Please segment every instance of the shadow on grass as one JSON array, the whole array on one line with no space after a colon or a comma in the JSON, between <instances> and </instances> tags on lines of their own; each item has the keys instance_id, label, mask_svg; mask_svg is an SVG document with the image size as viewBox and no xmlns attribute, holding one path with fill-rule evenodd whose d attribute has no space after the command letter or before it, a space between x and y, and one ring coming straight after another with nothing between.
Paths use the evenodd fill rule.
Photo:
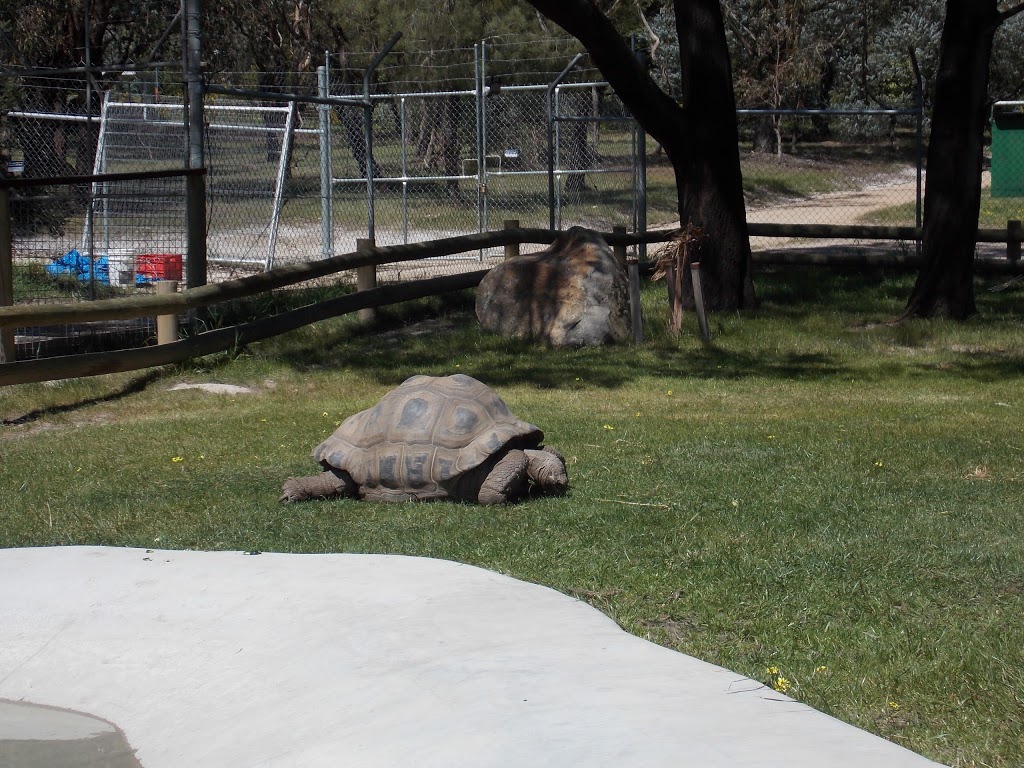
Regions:
<instances>
[{"instance_id":1,"label":"shadow on grass","mask_svg":"<svg viewBox=\"0 0 1024 768\"><path fill-rule=\"evenodd\" d=\"M53 405L35 409L21 415L8 417L0 420L0 426L17 426L27 424L54 415L71 412L94 405L105 403L115 402L144 390L151 384L169 375L176 368L167 366L163 366L149 371L131 380L113 392L68 403Z\"/></svg>"},{"instance_id":2,"label":"shadow on grass","mask_svg":"<svg viewBox=\"0 0 1024 768\"><path fill-rule=\"evenodd\" d=\"M646 323L644 344L572 350L544 348L527 341L503 338L481 330L474 315L474 293L469 291L379 310L375 324L359 326L351 319L264 350L266 355L299 371L356 370L385 385L395 385L416 372L440 376L462 371L496 386L525 383L544 389L571 386L578 380L613 389L647 376L732 380L752 378L813 381L846 376L868 381L899 375L922 375L946 370L984 380L1020 374L1024 369L1021 346L984 342L974 345L956 342L957 335L991 327L996 334L1019 322L1019 298L1010 291L992 295L979 280L979 300L985 303L982 316L962 324L945 321L913 321L885 325L898 315L913 283L913 275L880 268L842 269L786 267L764 271L755 278L762 304L736 324L732 315L712 316L715 342L701 346L695 334L676 339L664 329L662 286L645 286Z\"/></svg>"},{"instance_id":3,"label":"shadow on grass","mask_svg":"<svg viewBox=\"0 0 1024 768\"><path fill-rule=\"evenodd\" d=\"M714 344L685 346L662 329L647 328L648 341L640 345L625 344L596 348L562 349L539 346L529 341L501 337L482 330L475 317L473 293L465 292L406 306L380 309L374 324L339 323L329 330L262 349L263 356L302 372L355 370L384 385L396 385L412 374L445 375L461 372L481 379L496 387L526 382L542 390L571 386L581 379L594 386L616 388L646 376L692 377L712 379L736 379L752 377L801 378L819 379L842 373L845 367L830 354L726 350Z\"/></svg>"}]
</instances>

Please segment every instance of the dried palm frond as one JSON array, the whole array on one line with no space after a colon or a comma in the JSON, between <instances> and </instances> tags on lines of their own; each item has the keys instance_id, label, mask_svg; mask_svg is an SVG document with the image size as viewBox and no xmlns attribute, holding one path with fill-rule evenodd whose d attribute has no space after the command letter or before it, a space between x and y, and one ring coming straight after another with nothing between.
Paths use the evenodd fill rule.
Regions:
<instances>
[{"instance_id":1,"label":"dried palm frond","mask_svg":"<svg viewBox=\"0 0 1024 768\"><path fill-rule=\"evenodd\" d=\"M651 277L652 281L657 281L667 276L669 268L678 266L683 269L690 264L700 260L692 257L698 253L706 238L701 229L691 223L673 233L669 241L655 253L654 272Z\"/></svg>"}]
</instances>

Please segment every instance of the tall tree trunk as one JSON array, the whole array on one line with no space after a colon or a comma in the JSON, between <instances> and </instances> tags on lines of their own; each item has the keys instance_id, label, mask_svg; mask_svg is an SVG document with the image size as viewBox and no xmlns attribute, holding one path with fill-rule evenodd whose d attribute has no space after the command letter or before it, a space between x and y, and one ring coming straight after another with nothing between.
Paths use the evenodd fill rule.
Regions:
<instances>
[{"instance_id":1,"label":"tall tree trunk","mask_svg":"<svg viewBox=\"0 0 1024 768\"><path fill-rule=\"evenodd\" d=\"M750 272L751 261L742 188L732 77L719 0L675 0L683 78L683 103L682 107L660 89L609 20L591 0L527 0L535 8L578 39L588 49L591 59L641 126L665 151L675 170L681 224L699 226L708 237L701 257L705 303L709 309L728 310L753 305L754 295Z\"/></svg>"},{"instance_id":2,"label":"tall tree trunk","mask_svg":"<svg viewBox=\"0 0 1024 768\"><path fill-rule=\"evenodd\" d=\"M707 238L700 255L701 271L705 281L703 294L708 307L734 309L754 304L750 253L739 159L739 142L731 68L719 0L675 0L676 21L679 34L682 79L681 92L685 114L682 146L665 147L676 169L681 224L691 223L701 228Z\"/></svg>"},{"instance_id":3,"label":"tall tree trunk","mask_svg":"<svg viewBox=\"0 0 1024 768\"><path fill-rule=\"evenodd\" d=\"M976 313L973 279L974 257L981 196L981 180L983 156L983 133L987 118L987 94L989 63L994 34L1002 19L995 0L947 0L933 104L931 137L927 157L927 180L924 205L923 264L905 311L905 317L944 316L961 320Z\"/></svg>"}]
</instances>

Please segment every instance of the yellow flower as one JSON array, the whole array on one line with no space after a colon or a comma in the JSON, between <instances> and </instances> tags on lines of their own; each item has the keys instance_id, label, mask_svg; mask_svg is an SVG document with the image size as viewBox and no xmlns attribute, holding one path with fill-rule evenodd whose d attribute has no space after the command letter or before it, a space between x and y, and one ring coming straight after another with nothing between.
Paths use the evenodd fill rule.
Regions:
<instances>
[{"instance_id":1,"label":"yellow flower","mask_svg":"<svg viewBox=\"0 0 1024 768\"><path fill-rule=\"evenodd\" d=\"M828 667L824 665L820 665L815 668L815 672L818 673L823 673L828 671Z\"/></svg>"},{"instance_id":2,"label":"yellow flower","mask_svg":"<svg viewBox=\"0 0 1024 768\"><path fill-rule=\"evenodd\" d=\"M784 693L790 689L792 683L786 678L781 676L776 678L772 685L772 686L776 691Z\"/></svg>"},{"instance_id":3,"label":"yellow flower","mask_svg":"<svg viewBox=\"0 0 1024 768\"><path fill-rule=\"evenodd\" d=\"M778 675L779 671L780 671L778 667L773 665L766 668L765 672L769 675Z\"/></svg>"},{"instance_id":4,"label":"yellow flower","mask_svg":"<svg viewBox=\"0 0 1024 768\"><path fill-rule=\"evenodd\" d=\"M768 434L767 439L771 440L775 439L775 435L769 435Z\"/></svg>"},{"instance_id":5,"label":"yellow flower","mask_svg":"<svg viewBox=\"0 0 1024 768\"><path fill-rule=\"evenodd\" d=\"M884 466L884 463L880 460L878 460L874 462L874 466L875 466L880 468Z\"/></svg>"},{"instance_id":6,"label":"yellow flower","mask_svg":"<svg viewBox=\"0 0 1024 768\"><path fill-rule=\"evenodd\" d=\"M900 709L901 708L901 704L895 701L890 701L889 700L888 705L891 709L895 711Z\"/></svg>"},{"instance_id":7,"label":"yellow flower","mask_svg":"<svg viewBox=\"0 0 1024 768\"><path fill-rule=\"evenodd\" d=\"M326 418L329 416L328 412L323 412L322 415L322 417Z\"/></svg>"},{"instance_id":8,"label":"yellow flower","mask_svg":"<svg viewBox=\"0 0 1024 768\"><path fill-rule=\"evenodd\" d=\"M179 463L183 461L183 457L179 456L175 456L170 460L175 463Z\"/></svg>"},{"instance_id":9,"label":"yellow flower","mask_svg":"<svg viewBox=\"0 0 1024 768\"><path fill-rule=\"evenodd\" d=\"M615 428L611 425L607 424L605 424L603 428L606 430L612 430Z\"/></svg>"},{"instance_id":10,"label":"yellow flower","mask_svg":"<svg viewBox=\"0 0 1024 768\"><path fill-rule=\"evenodd\" d=\"M673 391L670 389L668 390L667 391L667 395L671 396L673 395Z\"/></svg>"}]
</instances>

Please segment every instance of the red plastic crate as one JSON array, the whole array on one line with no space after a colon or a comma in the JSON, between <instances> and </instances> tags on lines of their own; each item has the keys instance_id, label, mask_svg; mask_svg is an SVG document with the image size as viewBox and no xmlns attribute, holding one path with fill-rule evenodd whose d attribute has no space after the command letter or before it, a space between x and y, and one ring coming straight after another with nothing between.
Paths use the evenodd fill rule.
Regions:
<instances>
[{"instance_id":1,"label":"red plastic crate","mask_svg":"<svg viewBox=\"0 0 1024 768\"><path fill-rule=\"evenodd\" d=\"M164 254L152 253L150 254L141 254L136 257L135 273L139 282L150 282L160 280L182 280L182 254Z\"/></svg>"}]
</instances>

